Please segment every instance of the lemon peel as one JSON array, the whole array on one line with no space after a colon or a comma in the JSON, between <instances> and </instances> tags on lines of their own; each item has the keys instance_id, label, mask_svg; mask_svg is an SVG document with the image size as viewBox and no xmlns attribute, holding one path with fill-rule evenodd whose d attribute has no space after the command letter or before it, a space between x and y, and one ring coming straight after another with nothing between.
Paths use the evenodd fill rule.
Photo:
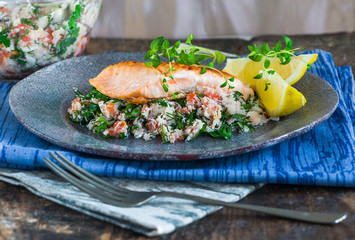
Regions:
<instances>
[{"instance_id":1,"label":"lemon peel","mask_svg":"<svg viewBox=\"0 0 355 240\"><path fill-rule=\"evenodd\" d=\"M277 73L289 84L292 85L302 78L305 73L307 69L307 64L312 64L317 60L318 54L304 54L292 57L290 63L281 66L279 58L268 58L270 61L270 65L267 70L273 69ZM248 58L239 58L237 59L227 59L226 67L222 70L236 76L245 83L250 85L255 90L257 80L253 77L260 73L261 70L263 70L263 61L255 62Z\"/></svg>"},{"instance_id":2,"label":"lemon peel","mask_svg":"<svg viewBox=\"0 0 355 240\"><path fill-rule=\"evenodd\" d=\"M276 73L272 74L264 73L262 79L257 79L256 84L256 91L267 113L271 117L279 117L284 116L290 114L294 112L306 104L306 98L296 89L288 84L281 76Z\"/></svg>"}]
</instances>

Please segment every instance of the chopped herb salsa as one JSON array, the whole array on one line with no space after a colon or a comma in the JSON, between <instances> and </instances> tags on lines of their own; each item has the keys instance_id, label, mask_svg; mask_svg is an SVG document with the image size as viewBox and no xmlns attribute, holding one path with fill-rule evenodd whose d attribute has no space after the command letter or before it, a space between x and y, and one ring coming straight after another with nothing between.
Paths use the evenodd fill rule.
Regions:
<instances>
[{"instance_id":1,"label":"chopped herb salsa","mask_svg":"<svg viewBox=\"0 0 355 240\"><path fill-rule=\"evenodd\" d=\"M255 131L254 126L263 124L269 121L269 118L262 107L260 100L257 96L251 96L245 101L242 94L236 91L232 94L227 94L220 96L214 93L204 95L192 93L188 94L186 98L169 101L162 99L155 100L145 104L138 105L126 102L122 100L111 98L101 93L93 86L92 91L85 95L77 89L74 89L77 97L72 102L71 106L68 110L69 118L73 121L87 126L89 130L106 138L114 137L119 138L126 138L131 135L136 138L142 138L146 141L160 136L164 143L173 143L177 141L191 141L199 135L207 135L216 138L230 139L234 132L245 133L243 132Z\"/></svg>"},{"instance_id":2,"label":"chopped herb salsa","mask_svg":"<svg viewBox=\"0 0 355 240\"><path fill-rule=\"evenodd\" d=\"M42 67L66 58L80 55L86 46L89 38L89 34L98 14L102 0L63 0L58 2L50 2L28 3L31 1L24 1L23 3L11 2L0 5L0 77L5 78L21 78Z\"/></svg>"}]
</instances>

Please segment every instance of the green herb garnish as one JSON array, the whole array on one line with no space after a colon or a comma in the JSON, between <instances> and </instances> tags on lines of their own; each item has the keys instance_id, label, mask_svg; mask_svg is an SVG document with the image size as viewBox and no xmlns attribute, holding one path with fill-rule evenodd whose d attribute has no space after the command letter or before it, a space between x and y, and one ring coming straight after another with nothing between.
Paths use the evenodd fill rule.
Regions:
<instances>
[{"instance_id":1,"label":"green herb garnish","mask_svg":"<svg viewBox=\"0 0 355 240\"><path fill-rule=\"evenodd\" d=\"M240 92L239 91L235 91L233 94L235 101L239 101L241 97L242 99L244 95Z\"/></svg>"},{"instance_id":2,"label":"green herb garnish","mask_svg":"<svg viewBox=\"0 0 355 240\"><path fill-rule=\"evenodd\" d=\"M243 107L243 108L247 110L251 109L253 106L253 104L245 104L241 106Z\"/></svg>"},{"instance_id":3,"label":"green herb garnish","mask_svg":"<svg viewBox=\"0 0 355 240\"><path fill-rule=\"evenodd\" d=\"M185 99L183 98L179 99L174 100L182 107L182 108L186 106L186 101L187 103L186 98Z\"/></svg>"},{"instance_id":4,"label":"green herb garnish","mask_svg":"<svg viewBox=\"0 0 355 240\"><path fill-rule=\"evenodd\" d=\"M155 39L151 42L150 46L150 50L145 54L144 60L150 60L144 63L147 67L151 67L154 69L160 65L161 61L160 57L168 58L169 64L169 70L165 74L169 75L172 80L173 78L172 72L176 70L172 68L172 63L174 60L178 63L189 65L193 65L201 68L200 74L206 73L207 69L212 69L218 72L225 78L225 82L220 87L224 87L228 86L229 90L235 88L229 84L234 81L234 78L228 78L219 70L214 67L215 61L219 64L223 63L226 58L225 55L218 51L212 51L208 49L201 47L194 46L191 42L194 37L191 33L186 41L189 46L180 48L180 41L175 42L173 45L170 45L169 41L162 36ZM165 92L170 92L169 87L166 78L156 70L160 77L162 82L163 87ZM202 65L200 62L209 59L213 60L207 65ZM178 94L171 92L174 97Z\"/></svg>"},{"instance_id":5,"label":"green herb garnish","mask_svg":"<svg viewBox=\"0 0 355 240\"><path fill-rule=\"evenodd\" d=\"M101 116L97 122L96 120L96 123L100 123L96 128L96 134L100 134L98 133L105 131L107 128L108 130L108 128L111 123L105 119L105 118Z\"/></svg>"},{"instance_id":6,"label":"green herb garnish","mask_svg":"<svg viewBox=\"0 0 355 240\"><path fill-rule=\"evenodd\" d=\"M288 36L282 35L286 45L283 50L281 42L279 40L271 50L267 43L262 43L259 49L255 43L253 47L249 45L248 48L250 51L248 58L255 62L263 61L263 70L253 78L258 79L262 78L263 73L267 72L268 74L272 75L276 72L273 70L267 70L270 66L270 62L269 58L278 58L283 66L291 62L291 57L296 56L295 52L299 50L303 50L303 48L292 48L292 41ZM307 68L310 69L311 65L307 63ZM266 88L265 92L268 89Z\"/></svg>"},{"instance_id":7,"label":"green herb garnish","mask_svg":"<svg viewBox=\"0 0 355 240\"><path fill-rule=\"evenodd\" d=\"M167 116L169 120L174 120L176 124L174 127L176 127L180 130L184 129L185 125L184 120L183 121L184 117L182 114L181 114L177 112L173 113L166 113Z\"/></svg>"},{"instance_id":8,"label":"green herb garnish","mask_svg":"<svg viewBox=\"0 0 355 240\"><path fill-rule=\"evenodd\" d=\"M76 5L74 10L68 23L68 25L67 34L65 38L59 42L56 48L56 53L59 55L63 55L66 51L68 47L75 43L76 40L79 35L80 27L79 28L76 22L80 17L81 15L81 7L80 5Z\"/></svg>"},{"instance_id":9,"label":"green herb garnish","mask_svg":"<svg viewBox=\"0 0 355 240\"><path fill-rule=\"evenodd\" d=\"M250 117L248 116L244 116L242 117L238 116L237 118L234 114L232 117L236 117L236 119L238 119L237 121L233 123L234 126L240 129L241 132L244 133L244 128L246 127L251 131L249 132L254 132L255 130L255 129L252 124L252 121L249 120Z\"/></svg>"},{"instance_id":10,"label":"green herb garnish","mask_svg":"<svg viewBox=\"0 0 355 240\"><path fill-rule=\"evenodd\" d=\"M216 138L221 137L225 139L230 139L232 136L232 127L227 125L227 123L226 125L225 123L221 125L219 129L212 132L209 132L208 134L213 137Z\"/></svg>"},{"instance_id":11,"label":"green herb garnish","mask_svg":"<svg viewBox=\"0 0 355 240\"><path fill-rule=\"evenodd\" d=\"M126 107L123 109L121 110L125 113L127 120L129 120L134 119L140 116L141 112L140 110L140 106L139 106L131 103L127 103Z\"/></svg>"},{"instance_id":12,"label":"green herb garnish","mask_svg":"<svg viewBox=\"0 0 355 240\"><path fill-rule=\"evenodd\" d=\"M38 17L39 13L40 6L36 4L31 4L31 5L33 9L32 11L35 16Z\"/></svg>"},{"instance_id":13,"label":"green herb garnish","mask_svg":"<svg viewBox=\"0 0 355 240\"><path fill-rule=\"evenodd\" d=\"M268 90L268 86L272 84L270 83L265 83L265 87L264 91L267 91Z\"/></svg>"},{"instance_id":14,"label":"green herb garnish","mask_svg":"<svg viewBox=\"0 0 355 240\"><path fill-rule=\"evenodd\" d=\"M137 124L133 125L131 129L134 130L139 130L140 128L141 127Z\"/></svg>"},{"instance_id":15,"label":"green herb garnish","mask_svg":"<svg viewBox=\"0 0 355 240\"><path fill-rule=\"evenodd\" d=\"M164 107L168 107L168 105L170 105L166 100L162 99L159 99L152 101L155 102L159 104L159 105Z\"/></svg>"},{"instance_id":16,"label":"green herb garnish","mask_svg":"<svg viewBox=\"0 0 355 240\"><path fill-rule=\"evenodd\" d=\"M25 24L30 26L34 26L34 23L30 20L25 18L21 18L20 20L21 24Z\"/></svg>"},{"instance_id":17,"label":"green herb garnish","mask_svg":"<svg viewBox=\"0 0 355 240\"><path fill-rule=\"evenodd\" d=\"M23 39L27 34L28 36L29 31L30 30L26 29L24 34L17 39L16 41L16 45L17 45L19 41Z\"/></svg>"},{"instance_id":18,"label":"green herb garnish","mask_svg":"<svg viewBox=\"0 0 355 240\"><path fill-rule=\"evenodd\" d=\"M165 132L164 126L162 123L161 128L161 135L163 143L170 143L171 141L170 134L167 128Z\"/></svg>"},{"instance_id":19,"label":"green herb garnish","mask_svg":"<svg viewBox=\"0 0 355 240\"><path fill-rule=\"evenodd\" d=\"M10 59L15 60L17 63L18 64L23 67L24 66L26 65L27 61L25 54L23 50L19 48L15 48L15 50L16 54L10 57Z\"/></svg>"},{"instance_id":20,"label":"green herb garnish","mask_svg":"<svg viewBox=\"0 0 355 240\"><path fill-rule=\"evenodd\" d=\"M106 95L105 95L100 92L94 87L92 87L90 93L84 96L78 89L74 88L74 91L77 97L86 100L91 100L93 98L105 101L106 102L112 99Z\"/></svg>"},{"instance_id":21,"label":"green herb garnish","mask_svg":"<svg viewBox=\"0 0 355 240\"><path fill-rule=\"evenodd\" d=\"M10 29L6 28L5 28L1 31L0 32L0 43L2 43L5 47L9 47L10 45L10 38L8 36L9 32L10 34Z\"/></svg>"},{"instance_id":22,"label":"green herb garnish","mask_svg":"<svg viewBox=\"0 0 355 240\"><path fill-rule=\"evenodd\" d=\"M84 105L81 111L81 115L83 116L83 121L80 123L85 124L89 122L93 119L95 118L96 113L100 113L100 109L98 105L94 103L91 103L87 105Z\"/></svg>"},{"instance_id":23,"label":"green herb garnish","mask_svg":"<svg viewBox=\"0 0 355 240\"><path fill-rule=\"evenodd\" d=\"M215 61L219 64L223 63L227 57L224 54L218 51L212 51L206 48L194 46L191 42L194 37L191 33L186 41L189 46L180 48L180 41L175 42L172 46L169 41L162 36L153 40L150 45L150 49L145 55L144 60L149 60L145 63L147 67L157 68L160 65L161 61L160 57L168 58L169 64L169 69L166 73L172 80L173 78L172 72L176 70L171 66L174 60L178 63L189 65L193 65L201 68L201 74L206 73L207 69L212 69L217 71L225 78L225 82L219 87L223 88L228 86L228 90L235 88L229 83L234 82L234 78L228 78L220 71L214 67ZM271 63L269 58L279 58L282 65L286 65L291 61L291 57L295 56L295 52L301 48L292 49L292 41L288 36L283 36L286 46L283 50L281 42L280 40L271 50L267 43L262 43L260 48L255 44L252 46L248 46L250 53L247 57L256 62L263 61L263 70L253 78L258 79L262 77L264 72L272 75L276 71L269 69ZM161 79L163 88L165 92L169 92L169 87L167 83L167 79L160 72L156 70ZM210 58L212 61L206 65L202 65L201 62ZM174 97L175 98L178 93L170 92ZM306 64L309 69L311 64Z\"/></svg>"}]
</instances>

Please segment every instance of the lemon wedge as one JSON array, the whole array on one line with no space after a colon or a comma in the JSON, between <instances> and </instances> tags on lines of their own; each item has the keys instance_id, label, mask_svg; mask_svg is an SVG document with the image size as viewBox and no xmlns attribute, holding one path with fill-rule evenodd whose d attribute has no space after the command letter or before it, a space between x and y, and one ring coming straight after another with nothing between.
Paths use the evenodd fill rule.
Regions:
<instances>
[{"instance_id":1,"label":"lemon wedge","mask_svg":"<svg viewBox=\"0 0 355 240\"><path fill-rule=\"evenodd\" d=\"M256 91L261 100L261 101L264 106L267 113L270 117L279 117L287 115L294 112L298 109L305 105L306 101L305 97L298 91L293 87L288 84L281 76L276 73L272 75L265 72L262 78L256 80Z\"/></svg>"},{"instance_id":2,"label":"lemon wedge","mask_svg":"<svg viewBox=\"0 0 355 240\"><path fill-rule=\"evenodd\" d=\"M279 58L269 58L271 64L269 68L277 72L287 83L291 85L295 83L303 76L307 69L307 64L312 64L317 60L318 54L304 54L292 58L291 62L285 65L281 65ZM263 68L263 61L259 62L255 62L248 58L241 58L237 59L227 59L226 67L222 70L236 76L245 83L250 84L251 87L255 89L257 80L252 77L256 76Z\"/></svg>"}]
</instances>

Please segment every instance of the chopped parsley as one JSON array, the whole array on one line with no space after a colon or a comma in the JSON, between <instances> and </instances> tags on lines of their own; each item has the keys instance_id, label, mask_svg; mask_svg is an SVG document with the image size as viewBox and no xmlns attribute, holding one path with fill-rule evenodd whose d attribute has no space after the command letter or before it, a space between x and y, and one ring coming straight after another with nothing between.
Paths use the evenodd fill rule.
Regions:
<instances>
[{"instance_id":1,"label":"chopped parsley","mask_svg":"<svg viewBox=\"0 0 355 240\"><path fill-rule=\"evenodd\" d=\"M0 33L0 43L1 43L6 47L10 47L10 38L8 36L9 32L10 34L10 29L6 28L5 28L1 30Z\"/></svg>"},{"instance_id":2,"label":"chopped parsley","mask_svg":"<svg viewBox=\"0 0 355 240\"><path fill-rule=\"evenodd\" d=\"M90 100L94 98L97 99L102 100L106 102L107 101L112 100L111 98L104 94L103 94L100 92L94 87L92 87L90 93L84 96L77 88L74 88L74 91L77 97L86 100Z\"/></svg>"},{"instance_id":3,"label":"chopped parsley","mask_svg":"<svg viewBox=\"0 0 355 240\"><path fill-rule=\"evenodd\" d=\"M242 105L243 108L247 110L252 109L252 107L255 105L251 104L246 104Z\"/></svg>"},{"instance_id":4,"label":"chopped parsley","mask_svg":"<svg viewBox=\"0 0 355 240\"><path fill-rule=\"evenodd\" d=\"M138 138L148 133L153 139L156 135L160 135L164 143L168 143L183 139L187 141L191 141L199 135L207 135L216 138L228 139L232 138L234 132L238 132L255 131L249 116L246 115L251 109L258 108L260 100L256 94L254 97L249 96L246 102L240 92L235 92L232 98L239 99L241 111L234 114L228 114L228 109L223 104L217 124L214 123L216 114L211 117L203 114L203 110L198 108L187 110L190 106L185 99L178 99L170 101L162 99L153 101L143 105L139 105L111 98L101 93L93 86L90 92L85 95L77 89L74 89L81 106L79 111L74 111L69 115L72 120L84 124L90 124L93 131L97 134L102 134L104 138L110 137L110 131L104 131L111 128L116 121L124 121L128 127L128 133L121 133L115 137L122 138L126 138L136 130L142 129ZM114 112L109 117L101 111L101 104L97 102L102 101L106 105L118 102L121 102L115 106ZM142 114L142 110L143 106L148 108L149 113L147 119ZM260 114L262 114L262 109L259 107ZM198 96L203 99L206 96ZM155 105L163 106L158 108Z\"/></svg>"},{"instance_id":5,"label":"chopped parsley","mask_svg":"<svg viewBox=\"0 0 355 240\"><path fill-rule=\"evenodd\" d=\"M11 59L16 61L18 65L22 66L23 68L26 65L27 61L24 51L20 48L15 48L16 55L15 53L14 55L10 57Z\"/></svg>"},{"instance_id":6,"label":"chopped parsley","mask_svg":"<svg viewBox=\"0 0 355 240\"><path fill-rule=\"evenodd\" d=\"M122 110L125 114L126 118L130 120L139 117L141 113L140 108L140 107L134 104L130 103L128 103L125 108L122 109Z\"/></svg>"},{"instance_id":7,"label":"chopped parsley","mask_svg":"<svg viewBox=\"0 0 355 240\"><path fill-rule=\"evenodd\" d=\"M152 101L155 102L162 106L167 107L169 106L167 105L170 105L166 100L162 99L159 99Z\"/></svg>"},{"instance_id":8,"label":"chopped parsley","mask_svg":"<svg viewBox=\"0 0 355 240\"><path fill-rule=\"evenodd\" d=\"M28 36L29 31L30 30L26 29L24 34L19 37L16 41L16 46L20 40L21 41L27 34Z\"/></svg>"},{"instance_id":9,"label":"chopped parsley","mask_svg":"<svg viewBox=\"0 0 355 240\"><path fill-rule=\"evenodd\" d=\"M209 135L215 138L221 137L225 139L230 139L232 136L232 127L227 125L228 124L223 123L220 128L212 132L208 132Z\"/></svg>"},{"instance_id":10,"label":"chopped parsley","mask_svg":"<svg viewBox=\"0 0 355 240\"><path fill-rule=\"evenodd\" d=\"M37 17L39 16L39 12L40 6L36 4L31 4L33 11L32 9L33 14Z\"/></svg>"},{"instance_id":11,"label":"chopped parsley","mask_svg":"<svg viewBox=\"0 0 355 240\"><path fill-rule=\"evenodd\" d=\"M100 134L99 133L104 131L108 128L111 123L104 118L105 117L100 117L98 121L97 122L97 123L101 123L96 127L96 134Z\"/></svg>"},{"instance_id":12,"label":"chopped parsley","mask_svg":"<svg viewBox=\"0 0 355 240\"><path fill-rule=\"evenodd\" d=\"M177 129L182 130L186 125L186 121L185 123L183 114L179 113L180 112L177 112L173 113L166 113L167 116L169 120L174 120L175 122L175 124L173 124L174 129L175 128L179 128Z\"/></svg>"},{"instance_id":13,"label":"chopped parsley","mask_svg":"<svg viewBox=\"0 0 355 240\"><path fill-rule=\"evenodd\" d=\"M56 54L58 55L62 55L65 53L66 53L68 47L74 44L77 39L77 38L79 35L80 27L77 25L76 20L78 20L80 18L81 14L81 7L80 5L76 5L74 10L68 23L68 25L67 34L65 38L59 42L56 48Z\"/></svg>"},{"instance_id":14,"label":"chopped parsley","mask_svg":"<svg viewBox=\"0 0 355 240\"><path fill-rule=\"evenodd\" d=\"M21 24L25 24L30 26L34 26L34 23L30 20L25 18L21 18L20 20Z\"/></svg>"}]
</instances>

